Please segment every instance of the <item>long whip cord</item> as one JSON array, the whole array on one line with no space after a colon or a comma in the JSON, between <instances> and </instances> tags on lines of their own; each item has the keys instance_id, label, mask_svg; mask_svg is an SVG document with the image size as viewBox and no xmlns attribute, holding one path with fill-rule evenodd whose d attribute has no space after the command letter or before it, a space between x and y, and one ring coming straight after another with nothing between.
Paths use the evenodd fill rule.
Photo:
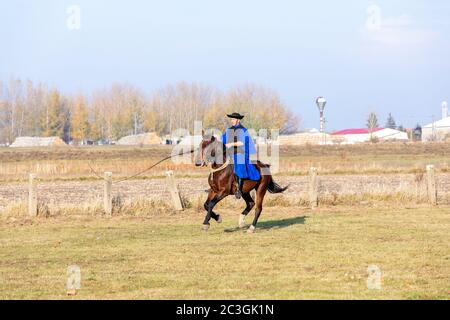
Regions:
<instances>
[{"instance_id":1,"label":"long whip cord","mask_svg":"<svg viewBox=\"0 0 450 320\"><path fill-rule=\"evenodd\" d=\"M193 153L194 152L199 149L197 148L195 149L188 151L190 152L185 152L173 155L171 155L160 160L154 164L139 172L128 177L115 181L115 183L119 183L136 177L141 175L146 172L150 170L161 163L167 160L175 157ZM93 174L99 178L103 180L105 180L105 178L103 177L94 170L91 165L89 161L88 160L88 165Z\"/></svg>"}]
</instances>

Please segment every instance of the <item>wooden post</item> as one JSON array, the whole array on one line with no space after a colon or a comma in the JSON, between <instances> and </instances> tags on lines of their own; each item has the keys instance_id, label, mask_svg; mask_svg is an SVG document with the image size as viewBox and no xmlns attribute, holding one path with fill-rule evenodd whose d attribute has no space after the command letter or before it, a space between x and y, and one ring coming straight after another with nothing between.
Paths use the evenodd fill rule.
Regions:
<instances>
[{"instance_id":1,"label":"wooden post","mask_svg":"<svg viewBox=\"0 0 450 320\"><path fill-rule=\"evenodd\" d=\"M183 205L181 199L180 194L177 187L174 176L173 171L167 171L166 173L166 177L167 185L169 189L171 196L173 204L175 210L180 211L184 210Z\"/></svg>"},{"instance_id":2,"label":"wooden post","mask_svg":"<svg viewBox=\"0 0 450 320\"><path fill-rule=\"evenodd\" d=\"M434 165L427 165L426 169L427 173L427 189L428 197L430 204L435 205L437 205L437 194L436 181L435 170Z\"/></svg>"},{"instance_id":3,"label":"wooden post","mask_svg":"<svg viewBox=\"0 0 450 320\"><path fill-rule=\"evenodd\" d=\"M309 200L311 208L314 209L318 207L318 183L317 168L311 167L309 171Z\"/></svg>"},{"instance_id":4,"label":"wooden post","mask_svg":"<svg viewBox=\"0 0 450 320\"><path fill-rule=\"evenodd\" d=\"M36 174L30 174L29 177L29 190L28 209L28 213L30 217L36 217L38 213L37 198L37 191Z\"/></svg>"},{"instance_id":5,"label":"wooden post","mask_svg":"<svg viewBox=\"0 0 450 320\"><path fill-rule=\"evenodd\" d=\"M104 175L105 182L104 183L104 210L107 216L112 216L112 172L105 172Z\"/></svg>"}]
</instances>

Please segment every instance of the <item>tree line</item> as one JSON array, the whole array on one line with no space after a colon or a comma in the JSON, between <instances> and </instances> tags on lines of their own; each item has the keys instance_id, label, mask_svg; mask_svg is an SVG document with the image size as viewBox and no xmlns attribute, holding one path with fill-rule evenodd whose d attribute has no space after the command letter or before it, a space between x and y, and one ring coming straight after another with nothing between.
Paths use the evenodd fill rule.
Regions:
<instances>
[{"instance_id":1,"label":"tree line","mask_svg":"<svg viewBox=\"0 0 450 320\"><path fill-rule=\"evenodd\" d=\"M293 114L281 100L278 93L268 88L252 84L242 85L224 92L213 87L196 83L182 82L164 87L149 94L134 86L127 84L113 84L108 88L94 91L89 95L82 94L66 95L59 90L42 83L35 84L31 81L11 78L7 83L0 82L0 143L12 143L17 136L57 136L68 142L72 140L76 143L86 140L116 140L127 135L148 132L156 132L161 136L169 134L179 128L187 129L192 135L194 128L194 121L203 121L204 128L215 128L224 130L228 124L226 113L237 112L245 115L245 126L257 130L262 128L279 129L283 135L299 131L300 119Z\"/></svg>"},{"instance_id":2,"label":"tree line","mask_svg":"<svg viewBox=\"0 0 450 320\"><path fill-rule=\"evenodd\" d=\"M371 111L368 116L366 125L369 130L369 131L373 131L374 129L379 127L378 117L377 117L376 113L372 112ZM397 126L396 122L394 118L391 113L389 113L384 128L396 129L397 130L401 131L406 132L406 129L401 125ZM417 124L416 128L421 126Z\"/></svg>"}]
</instances>

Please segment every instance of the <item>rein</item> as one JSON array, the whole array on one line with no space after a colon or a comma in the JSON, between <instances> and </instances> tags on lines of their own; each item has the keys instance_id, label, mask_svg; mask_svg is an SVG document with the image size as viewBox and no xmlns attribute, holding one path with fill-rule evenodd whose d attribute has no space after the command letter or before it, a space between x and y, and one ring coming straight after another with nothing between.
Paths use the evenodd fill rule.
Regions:
<instances>
[{"instance_id":1,"label":"rein","mask_svg":"<svg viewBox=\"0 0 450 320\"><path fill-rule=\"evenodd\" d=\"M227 158L226 162L221 166L219 168L213 169L212 167L212 163L210 169L210 173L214 173L220 171L224 169L228 166L230 162L228 158Z\"/></svg>"}]
</instances>

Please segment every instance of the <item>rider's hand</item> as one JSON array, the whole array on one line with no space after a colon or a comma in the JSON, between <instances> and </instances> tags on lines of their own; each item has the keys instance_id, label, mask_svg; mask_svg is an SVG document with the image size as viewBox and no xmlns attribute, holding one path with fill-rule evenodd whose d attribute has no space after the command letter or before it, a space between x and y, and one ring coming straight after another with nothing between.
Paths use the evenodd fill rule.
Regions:
<instances>
[{"instance_id":1,"label":"rider's hand","mask_svg":"<svg viewBox=\"0 0 450 320\"><path fill-rule=\"evenodd\" d=\"M244 145L241 141L237 141L239 142L229 143L228 143L224 145L228 148L233 147L239 147Z\"/></svg>"}]
</instances>

